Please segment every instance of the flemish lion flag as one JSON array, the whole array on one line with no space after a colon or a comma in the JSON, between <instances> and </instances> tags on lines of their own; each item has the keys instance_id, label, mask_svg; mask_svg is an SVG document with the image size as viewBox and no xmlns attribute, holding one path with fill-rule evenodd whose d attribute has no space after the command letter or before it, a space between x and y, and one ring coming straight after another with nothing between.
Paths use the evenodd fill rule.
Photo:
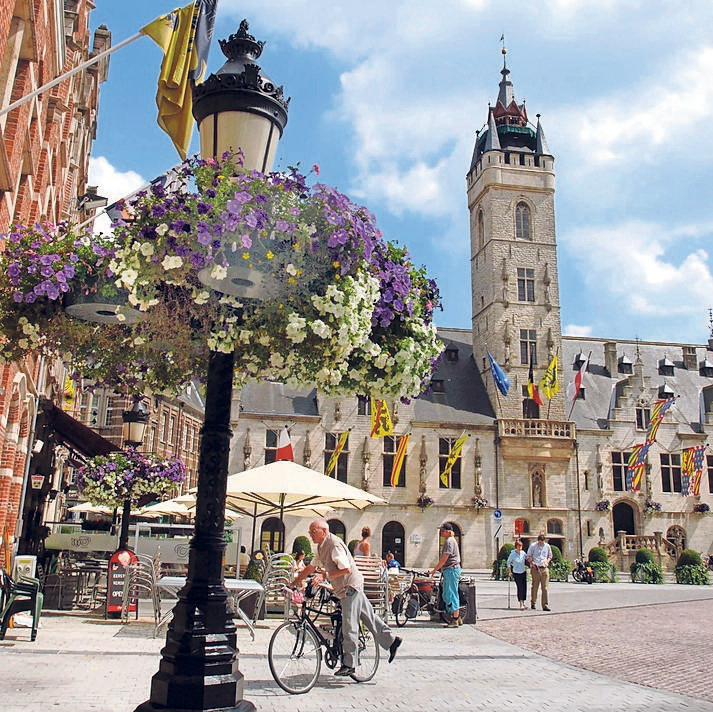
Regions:
<instances>
[{"instance_id":1,"label":"flemish lion flag","mask_svg":"<svg viewBox=\"0 0 713 712\"><path fill-rule=\"evenodd\" d=\"M337 464L340 455L344 448L349 435L350 430L346 430L341 435L329 461L327 468L325 472L325 476L330 476Z\"/></svg>"},{"instance_id":2,"label":"flemish lion flag","mask_svg":"<svg viewBox=\"0 0 713 712\"><path fill-rule=\"evenodd\" d=\"M407 434L400 437L397 451L393 461L391 477L391 486L395 488L398 484L402 467L406 454L408 443L410 438L410 434Z\"/></svg>"},{"instance_id":3,"label":"flemish lion flag","mask_svg":"<svg viewBox=\"0 0 713 712\"><path fill-rule=\"evenodd\" d=\"M558 358L556 353L552 358L542 379L539 384L543 394L550 400L560 391L557 376Z\"/></svg>"},{"instance_id":4,"label":"flemish lion flag","mask_svg":"<svg viewBox=\"0 0 713 712\"><path fill-rule=\"evenodd\" d=\"M204 73L208 46L212 36L217 0L198 0L158 18L141 29L141 33L153 39L163 51L164 55L158 80L156 99L158 110L158 124L170 137L181 158L185 159L190 143L194 121L192 114L192 88L189 79L200 81Z\"/></svg>"},{"instance_id":5,"label":"flemish lion flag","mask_svg":"<svg viewBox=\"0 0 713 712\"><path fill-rule=\"evenodd\" d=\"M393 425L386 401L375 399L371 397L371 428L370 437L375 438L379 438L393 434Z\"/></svg>"},{"instance_id":6,"label":"flemish lion flag","mask_svg":"<svg viewBox=\"0 0 713 712\"><path fill-rule=\"evenodd\" d=\"M464 444L469 437L469 434L463 434L457 439L452 447L447 459L444 469L440 476L440 478L444 485L448 486L449 481L448 476L452 469L460 454Z\"/></svg>"}]
</instances>

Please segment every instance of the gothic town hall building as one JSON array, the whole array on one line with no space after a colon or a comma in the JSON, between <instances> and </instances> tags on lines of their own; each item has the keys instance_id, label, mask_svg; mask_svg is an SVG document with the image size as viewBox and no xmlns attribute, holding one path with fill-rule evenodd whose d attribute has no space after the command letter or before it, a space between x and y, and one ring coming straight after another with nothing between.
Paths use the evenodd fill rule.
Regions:
<instances>
[{"instance_id":1,"label":"gothic town hall building","mask_svg":"<svg viewBox=\"0 0 713 712\"><path fill-rule=\"evenodd\" d=\"M681 451L697 445L709 446L713 425L713 338L707 345L639 342L562 336L561 329L555 221L555 164L538 117L535 127L529 120L524 105L518 103L505 64L496 103L488 109L486 128L477 136L467 180L472 276L472 327L438 330L446 349L430 393L408 404L388 402L394 421L394 435L380 439L370 438L369 398L329 398L315 390L294 390L278 384L251 384L235 394L230 472L235 472L274 461L279 430L288 426L297 462L323 472L343 431L350 431L336 468L337 478L382 497L387 503L361 511L335 510L327 515L332 531L348 540L358 539L363 525L372 528L372 549L383 554L390 550L402 564L415 567L433 566L438 554L438 524L450 520L460 541L464 568L488 568L501 545L520 534L526 545L542 531L571 560L600 544L608 548L617 567L627 570L637 547L656 550L665 568L671 569L682 547L709 553L713 544L713 513L695 511L713 503L713 454L705 454L700 497L682 495ZM666 414L647 457L640 493L626 490L626 468L633 445L643 442L654 402L676 395L675 406ZM289 548L298 534L306 534L308 519L285 515L283 532L278 518L258 520L252 547ZM558 354L560 392L540 406L528 397L528 375L531 361L538 382L554 354ZM401 436L411 433L404 469L396 487L391 485L391 466ZM511 383L507 398L497 391L488 362L488 350L507 373ZM588 358L580 396L572 409L564 388ZM463 434L470 435L450 473L441 477L453 443Z\"/></svg>"}]
</instances>

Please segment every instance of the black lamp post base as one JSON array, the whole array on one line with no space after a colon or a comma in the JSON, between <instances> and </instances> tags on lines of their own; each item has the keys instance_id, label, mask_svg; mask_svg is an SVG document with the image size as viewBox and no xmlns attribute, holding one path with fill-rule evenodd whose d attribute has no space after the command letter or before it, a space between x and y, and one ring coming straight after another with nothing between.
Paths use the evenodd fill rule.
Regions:
<instances>
[{"instance_id":1,"label":"black lamp post base","mask_svg":"<svg viewBox=\"0 0 713 712\"><path fill-rule=\"evenodd\" d=\"M194 712L198 711L223 712L251 712L256 709L253 704L243 699L244 677L239 669L236 633L232 609L227 601L228 595L222 583L190 582L179 593L172 620L169 626L158 672L152 678L150 699L138 706L134 712Z\"/></svg>"},{"instance_id":2,"label":"black lamp post base","mask_svg":"<svg viewBox=\"0 0 713 712\"><path fill-rule=\"evenodd\" d=\"M190 710L174 708L156 707L149 700L136 708L135 712L195 712L194 710ZM213 708L210 712L255 712L256 708L250 701L243 700L237 706L218 708Z\"/></svg>"}]
</instances>

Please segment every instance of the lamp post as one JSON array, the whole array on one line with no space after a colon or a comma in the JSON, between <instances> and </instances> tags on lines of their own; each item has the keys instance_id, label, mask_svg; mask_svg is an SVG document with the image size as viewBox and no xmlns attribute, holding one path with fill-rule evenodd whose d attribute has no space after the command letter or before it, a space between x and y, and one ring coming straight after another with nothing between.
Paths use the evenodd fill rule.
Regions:
<instances>
[{"instance_id":1,"label":"lamp post","mask_svg":"<svg viewBox=\"0 0 713 712\"><path fill-rule=\"evenodd\" d=\"M142 445L146 426L149 419L149 414L144 405L140 397L135 397L133 405L130 410L122 412L123 427L122 431L123 447L138 447ZM122 518L118 549L123 550L128 548L129 533L129 526L131 507L131 503L130 499L126 499L123 506Z\"/></svg>"},{"instance_id":2,"label":"lamp post","mask_svg":"<svg viewBox=\"0 0 713 712\"><path fill-rule=\"evenodd\" d=\"M152 677L151 698L138 707L136 712L179 710L212 710L249 712L255 705L243 699L243 676L238 667L236 630L223 581L224 521L228 466L234 353L211 352L207 372L204 424L201 430L198 483L194 533L190 544L187 582L179 593L158 672ZM280 87L276 87L255 63L265 46L248 33L248 24L244 19L237 33L219 43L228 60L224 66L195 89L193 112L199 126L202 156L218 158L225 152L241 149L245 156L244 167L266 171L270 169L278 141L287 122L287 104Z\"/></svg>"}]
</instances>

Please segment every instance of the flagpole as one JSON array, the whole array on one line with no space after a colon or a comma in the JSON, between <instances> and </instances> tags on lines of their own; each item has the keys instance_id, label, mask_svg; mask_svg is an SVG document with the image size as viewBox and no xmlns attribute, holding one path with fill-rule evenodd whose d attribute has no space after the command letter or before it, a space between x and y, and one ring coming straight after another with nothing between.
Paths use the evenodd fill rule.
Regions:
<instances>
[{"instance_id":1,"label":"flagpole","mask_svg":"<svg viewBox=\"0 0 713 712\"><path fill-rule=\"evenodd\" d=\"M139 32L134 35L102 52L92 57L46 84L45 84L0 110L0 117L21 106L48 90L56 86L72 76L100 61L104 58L144 36L143 33Z\"/></svg>"}]
</instances>

